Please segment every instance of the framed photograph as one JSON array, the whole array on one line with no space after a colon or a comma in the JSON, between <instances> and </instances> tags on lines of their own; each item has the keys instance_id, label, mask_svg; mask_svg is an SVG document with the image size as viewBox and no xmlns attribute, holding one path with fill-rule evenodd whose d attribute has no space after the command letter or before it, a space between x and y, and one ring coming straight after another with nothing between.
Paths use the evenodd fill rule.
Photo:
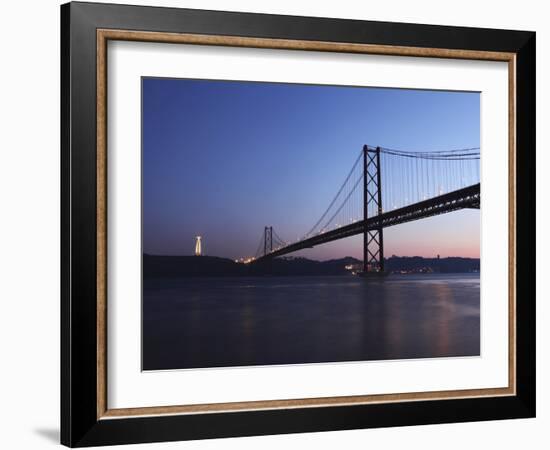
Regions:
<instances>
[{"instance_id":1,"label":"framed photograph","mask_svg":"<svg viewBox=\"0 0 550 450\"><path fill-rule=\"evenodd\" d=\"M62 122L61 441L70 447L535 417L535 36L533 32L69 2L61 7Z\"/></svg>"}]
</instances>

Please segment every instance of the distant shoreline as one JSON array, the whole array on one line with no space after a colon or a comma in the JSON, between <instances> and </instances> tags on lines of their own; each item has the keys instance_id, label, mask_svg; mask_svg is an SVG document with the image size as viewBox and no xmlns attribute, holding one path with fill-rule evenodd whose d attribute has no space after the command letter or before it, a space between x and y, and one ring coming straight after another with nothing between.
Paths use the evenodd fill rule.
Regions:
<instances>
[{"instance_id":1,"label":"distant shoreline","mask_svg":"<svg viewBox=\"0 0 550 450\"><path fill-rule=\"evenodd\" d=\"M143 278L176 277L196 277L223 276L234 277L271 275L276 276L300 276L315 275L320 276L343 275L350 275L362 271L362 261L352 257L323 261L318 261L300 257L287 257L275 258L270 261L248 264L240 263L230 259L212 256L171 256L143 254ZM447 257L443 258L404 257L393 256L385 259L386 271L390 273L403 274L444 273L479 273L480 267L480 258Z\"/></svg>"}]
</instances>

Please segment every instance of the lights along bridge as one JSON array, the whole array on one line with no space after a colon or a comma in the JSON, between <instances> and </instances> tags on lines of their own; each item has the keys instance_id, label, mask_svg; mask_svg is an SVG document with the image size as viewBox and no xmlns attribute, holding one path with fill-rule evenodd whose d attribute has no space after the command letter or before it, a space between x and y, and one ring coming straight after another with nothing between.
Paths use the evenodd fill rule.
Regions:
<instances>
[{"instance_id":1,"label":"lights along bridge","mask_svg":"<svg viewBox=\"0 0 550 450\"><path fill-rule=\"evenodd\" d=\"M363 233L364 272L384 272L384 253L383 230L387 227L467 208L480 208L479 157L479 148L472 148L433 152L409 152L365 145L353 165L351 170L327 208L306 235L294 242L289 243L280 238L272 226L265 227L255 257L248 260L255 263L265 261L297 251Z\"/></svg>"}]
</instances>

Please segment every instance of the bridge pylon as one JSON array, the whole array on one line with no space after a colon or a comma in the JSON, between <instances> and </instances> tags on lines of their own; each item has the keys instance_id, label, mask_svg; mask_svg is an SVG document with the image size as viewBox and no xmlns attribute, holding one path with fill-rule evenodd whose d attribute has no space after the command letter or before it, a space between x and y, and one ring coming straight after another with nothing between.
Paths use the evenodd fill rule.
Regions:
<instances>
[{"instance_id":1,"label":"bridge pylon","mask_svg":"<svg viewBox=\"0 0 550 450\"><path fill-rule=\"evenodd\" d=\"M264 251L263 255L265 256L272 252L273 250L273 227L271 226L265 226L264 229Z\"/></svg>"},{"instance_id":2,"label":"bridge pylon","mask_svg":"<svg viewBox=\"0 0 550 450\"><path fill-rule=\"evenodd\" d=\"M381 166L380 163L380 146L374 149L364 145L363 149L364 169L363 181L364 185L364 191L363 195L364 201L364 221L365 225L363 233L364 240L363 245L363 270L365 274L371 272L384 272L383 232L383 228L369 229L366 224L369 217L383 214L382 201Z\"/></svg>"}]
</instances>

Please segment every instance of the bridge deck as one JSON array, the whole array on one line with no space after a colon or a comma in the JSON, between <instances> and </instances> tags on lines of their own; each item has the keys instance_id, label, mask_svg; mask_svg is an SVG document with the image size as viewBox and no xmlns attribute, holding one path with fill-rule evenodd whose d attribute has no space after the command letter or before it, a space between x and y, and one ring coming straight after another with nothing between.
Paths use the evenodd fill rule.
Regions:
<instances>
[{"instance_id":1,"label":"bridge deck","mask_svg":"<svg viewBox=\"0 0 550 450\"><path fill-rule=\"evenodd\" d=\"M479 208L480 202L480 183L397 209L329 231L322 233L273 251L266 255L256 259L255 262L259 262L325 243L363 233L366 225L368 229L374 229L383 228L466 208Z\"/></svg>"}]
</instances>

